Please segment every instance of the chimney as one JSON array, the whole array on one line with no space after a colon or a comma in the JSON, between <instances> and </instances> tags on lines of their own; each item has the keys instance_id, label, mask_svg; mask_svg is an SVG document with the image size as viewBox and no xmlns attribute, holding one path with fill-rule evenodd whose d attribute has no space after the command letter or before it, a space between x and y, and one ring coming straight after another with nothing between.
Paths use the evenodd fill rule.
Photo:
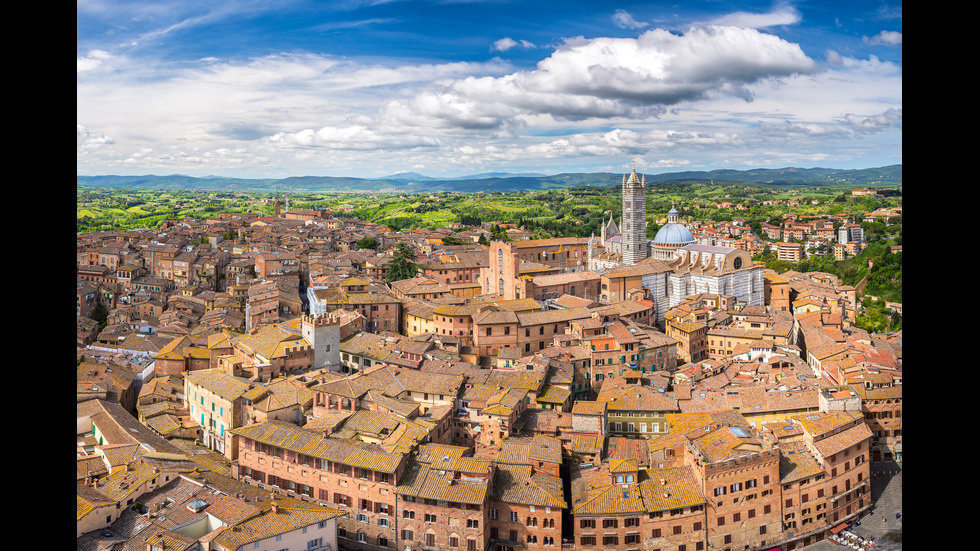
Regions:
<instances>
[{"instance_id":1,"label":"chimney","mask_svg":"<svg viewBox=\"0 0 980 551\"><path fill-rule=\"evenodd\" d=\"M271 512L274 514L278 514L278 503L274 502L272 502L271 505Z\"/></svg>"}]
</instances>

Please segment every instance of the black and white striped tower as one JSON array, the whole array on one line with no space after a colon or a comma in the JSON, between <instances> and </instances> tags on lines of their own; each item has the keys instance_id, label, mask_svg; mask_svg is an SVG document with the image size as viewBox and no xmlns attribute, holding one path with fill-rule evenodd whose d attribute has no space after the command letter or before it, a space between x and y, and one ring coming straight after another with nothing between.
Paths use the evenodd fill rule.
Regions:
<instances>
[{"instance_id":1,"label":"black and white striped tower","mask_svg":"<svg viewBox=\"0 0 980 551\"><path fill-rule=\"evenodd\" d=\"M646 258L647 254L646 237L646 204L645 175L642 179L637 176L634 166L628 179L624 174L622 189L622 215L620 227L622 238L622 259L624 265L632 265Z\"/></svg>"}]
</instances>

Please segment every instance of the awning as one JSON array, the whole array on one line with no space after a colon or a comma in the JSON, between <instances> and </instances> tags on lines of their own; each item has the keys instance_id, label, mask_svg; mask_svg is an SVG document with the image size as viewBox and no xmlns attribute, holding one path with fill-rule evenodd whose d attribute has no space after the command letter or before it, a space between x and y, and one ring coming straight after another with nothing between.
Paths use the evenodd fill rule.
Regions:
<instances>
[{"instance_id":1,"label":"awning","mask_svg":"<svg viewBox=\"0 0 980 551\"><path fill-rule=\"evenodd\" d=\"M843 523L838 525L831 529L831 534L836 534L841 531L848 527L848 523Z\"/></svg>"}]
</instances>

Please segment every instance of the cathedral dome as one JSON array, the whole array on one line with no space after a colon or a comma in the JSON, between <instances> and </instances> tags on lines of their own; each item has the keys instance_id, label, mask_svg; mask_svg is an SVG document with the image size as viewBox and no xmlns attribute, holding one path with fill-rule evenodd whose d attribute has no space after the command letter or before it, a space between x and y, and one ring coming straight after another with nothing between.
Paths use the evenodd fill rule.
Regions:
<instances>
[{"instance_id":1,"label":"cathedral dome","mask_svg":"<svg viewBox=\"0 0 980 551\"><path fill-rule=\"evenodd\" d=\"M653 241L655 244L675 245L686 244L696 241L695 240L689 230L682 223L668 223L659 229Z\"/></svg>"},{"instance_id":2,"label":"cathedral dome","mask_svg":"<svg viewBox=\"0 0 980 551\"><path fill-rule=\"evenodd\" d=\"M679 222L679 213L673 206L668 214L668 223L659 229L653 241L654 244L661 245L685 245L696 241L685 225Z\"/></svg>"}]
</instances>

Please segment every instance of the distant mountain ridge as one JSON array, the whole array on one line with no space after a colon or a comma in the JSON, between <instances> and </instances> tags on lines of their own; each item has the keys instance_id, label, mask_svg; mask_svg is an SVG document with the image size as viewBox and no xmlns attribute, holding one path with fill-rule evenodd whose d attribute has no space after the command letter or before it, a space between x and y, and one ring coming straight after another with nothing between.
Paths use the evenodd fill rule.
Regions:
<instances>
[{"instance_id":1,"label":"distant mountain ridge","mask_svg":"<svg viewBox=\"0 0 980 551\"><path fill-rule=\"evenodd\" d=\"M149 175L139 176L76 176L76 187L105 187L127 189L164 189L253 192L362 192L385 193L472 192L505 192L567 188L588 185L606 187L621 184L623 174L599 173L567 173L551 175L533 174L487 173L455 178L434 178L411 172L405 172L377 179L322 176L301 176L278 179L252 179L211 176L200 178L177 174L164 176ZM902 164L863 169L796 168L736 170L725 169L644 175L648 184L699 181L726 183L757 184L765 186L804 185L841 185L859 187L874 186L889 187L902 186Z\"/></svg>"}]
</instances>

